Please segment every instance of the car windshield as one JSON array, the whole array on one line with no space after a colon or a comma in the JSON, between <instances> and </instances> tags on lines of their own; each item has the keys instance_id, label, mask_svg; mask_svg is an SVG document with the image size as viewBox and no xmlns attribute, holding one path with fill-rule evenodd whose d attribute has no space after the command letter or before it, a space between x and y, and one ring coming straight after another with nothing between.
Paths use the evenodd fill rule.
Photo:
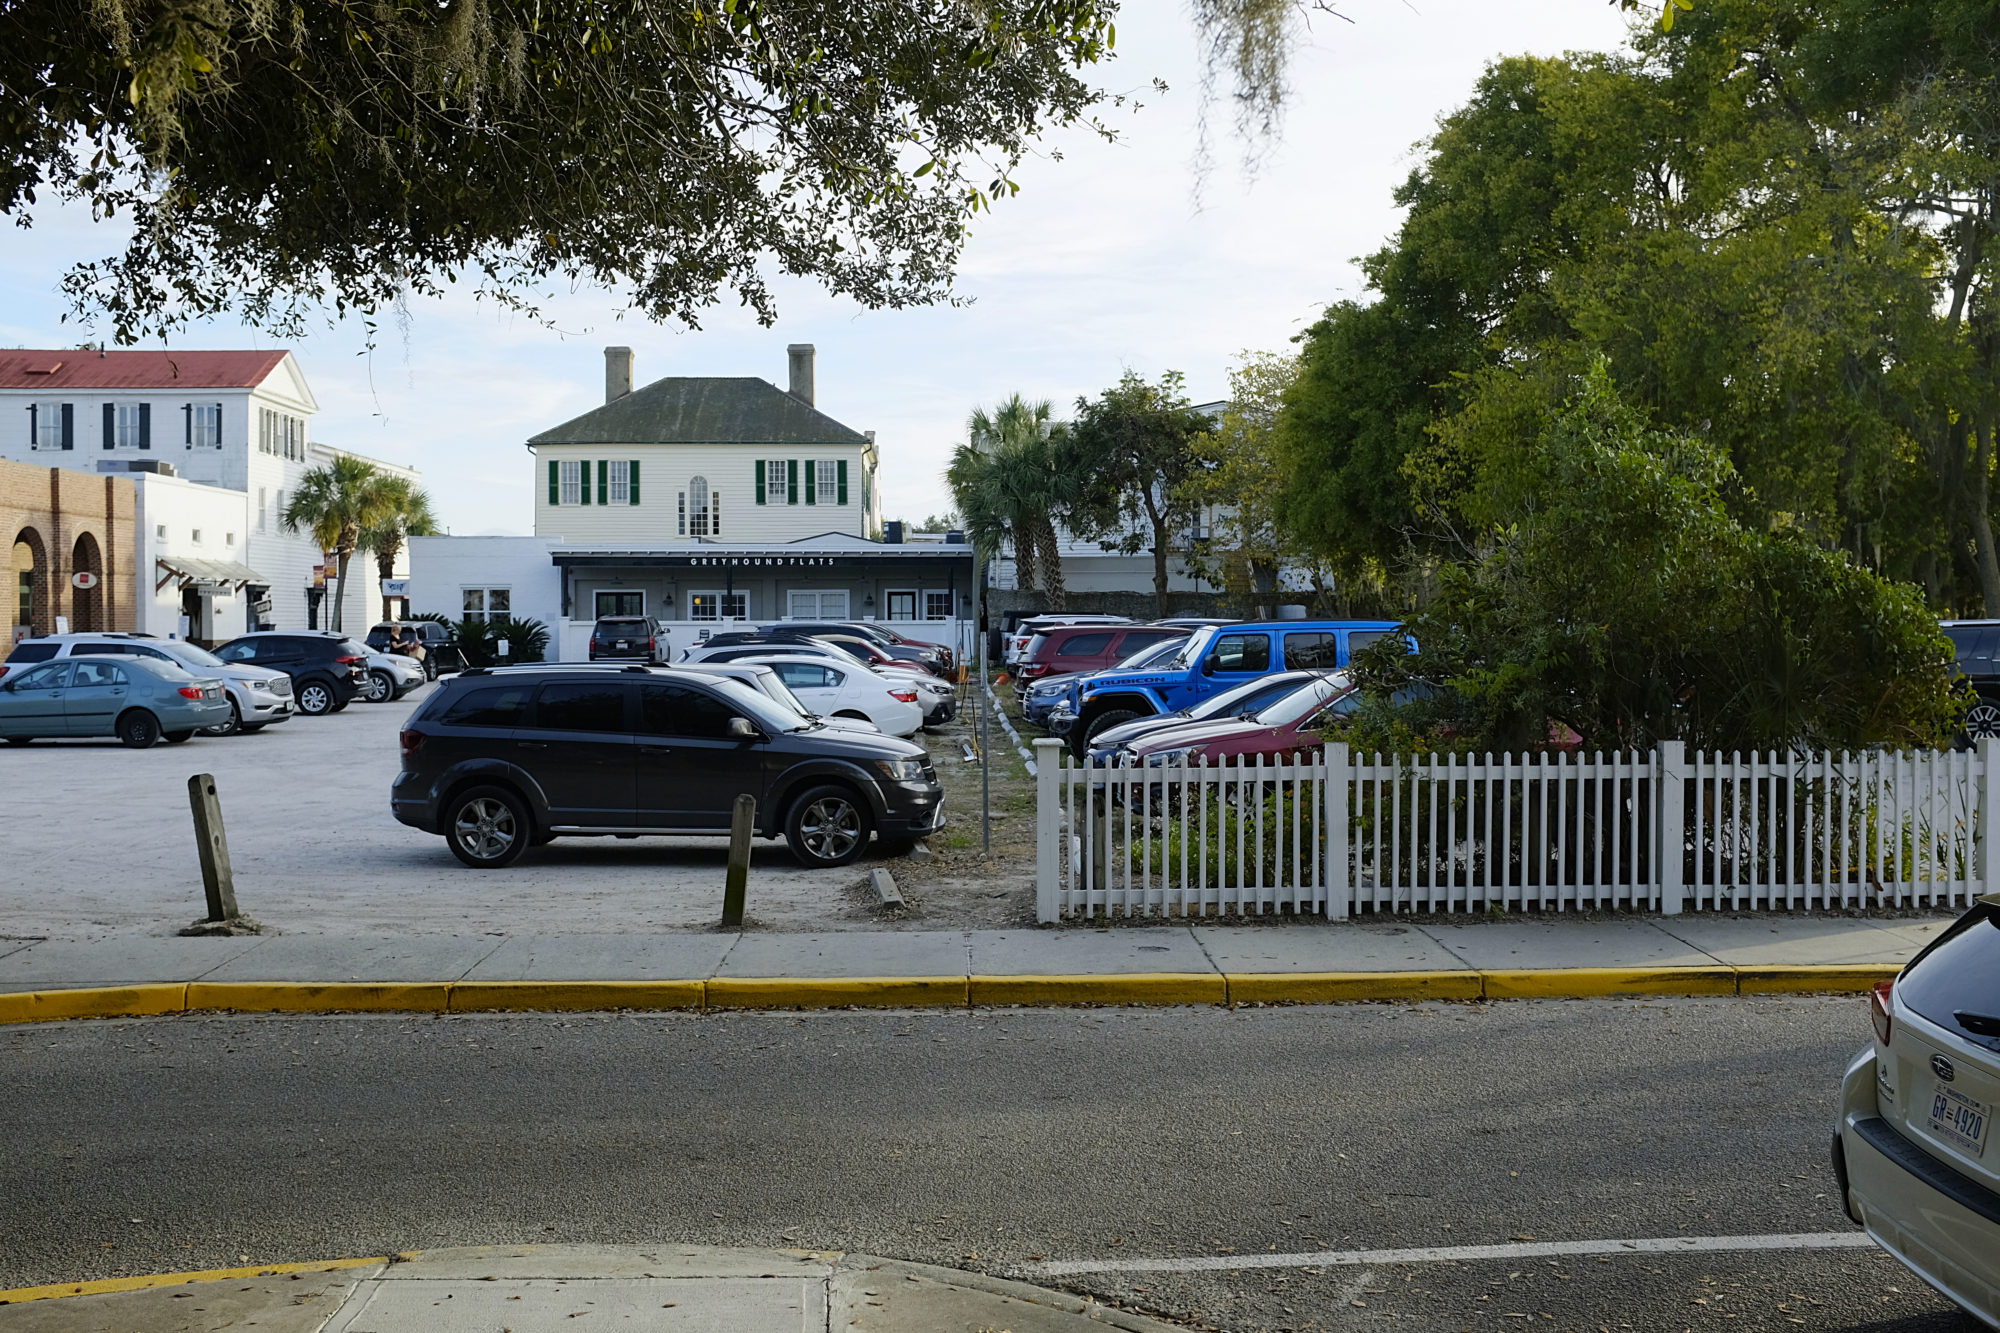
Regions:
<instances>
[{"instance_id":1,"label":"car windshield","mask_svg":"<svg viewBox=\"0 0 2000 1333\"><path fill-rule=\"evenodd\" d=\"M813 724L806 711L790 707L770 697L742 681L728 678L717 678L713 687L743 713L768 732L785 732L809 729Z\"/></svg>"},{"instance_id":2,"label":"car windshield","mask_svg":"<svg viewBox=\"0 0 2000 1333\"><path fill-rule=\"evenodd\" d=\"M52 659L58 650L56 644L22 643L16 645L7 659L9 663L24 663L44 661Z\"/></svg>"},{"instance_id":3,"label":"car windshield","mask_svg":"<svg viewBox=\"0 0 2000 1333\"><path fill-rule=\"evenodd\" d=\"M1303 686L1268 706L1254 716L1254 720L1262 726L1283 726L1296 723L1339 692L1345 685L1328 679L1317 679Z\"/></svg>"},{"instance_id":4,"label":"car windshield","mask_svg":"<svg viewBox=\"0 0 2000 1333\"><path fill-rule=\"evenodd\" d=\"M1907 969L1896 982L1895 995L1911 1010L1935 1024L1990 1049L2000 1051L2000 908L1982 904L1969 912Z\"/></svg>"},{"instance_id":5,"label":"car windshield","mask_svg":"<svg viewBox=\"0 0 2000 1333\"><path fill-rule=\"evenodd\" d=\"M224 667L226 664L212 653L196 644L184 641L176 640L169 644L162 642L159 646L184 664L201 666L207 668Z\"/></svg>"},{"instance_id":6,"label":"car windshield","mask_svg":"<svg viewBox=\"0 0 2000 1333\"><path fill-rule=\"evenodd\" d=\"M812 710L792 692L782 678L774 671L761 672L759 678L764 693L803 716L810 718L815 715Z\"/></svg>"},{"instance_id":7,"label":"car windshield","mask_svg":"<svg viewBox=\"0 0 2000 1333\"><path fill-rule=\"evenodd\" d=\"M342 639L339 644L341 655L366 657L372 653L366 645L350 639Z\"/></svg>"},{"instance_id":8,"label":"car windshield","mask_svg":"<svg viewBox=\"0 0 2000 1333\"><path fill-rule=\"evenodd\" d=\"M1171 639L1144 647L1119 663L1117 669L1134 669L1166 663L1176 658L1186 648L1186 640Z\"/></svg>"},{"instance_id":9,"label":"car windshield","mask_svg":"<svg viewBox=\"0 0 2000 1333\"><path fill-rule=\"evenodd\" d=\"M1214 695L1189 711L1189 717L1195 719L1234 715L1252 702L1267 700L1281 689L1295 689L1306 682L1296 678L1280 684L1267 678L1246 683Z\"/></svg>"}]
</instances>

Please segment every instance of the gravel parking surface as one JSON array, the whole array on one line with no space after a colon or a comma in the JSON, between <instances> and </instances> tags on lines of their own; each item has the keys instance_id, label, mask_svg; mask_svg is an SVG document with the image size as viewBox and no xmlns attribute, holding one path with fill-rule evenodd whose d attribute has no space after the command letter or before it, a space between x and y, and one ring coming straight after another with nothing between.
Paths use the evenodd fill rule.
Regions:
<instances>
[{"instance_id":1,"label":"gravel parking surface","mask_svg":"<svg viewBox=\"0 0 2000 1333\"><path fill-rule=\"evenodd\" d=\"M476 872L459 865L440 838L403 826L390 815L387 792L400 763L396 733L433 686L389 705L356 702L336 716L297 718L255 734L133 751L109 740L42 741L26 747L0 747L0 781L7 793L0 895L0 935L64 937L171 932L202 914L203 896L185 786L190 774L213 773L223 805L241 910L287 933L384 934L507 932L609 932L703 928L720 916L727 839L560 839L502 872ZM779 839L754 844L748 912L753 925L785 930L1001 925L1031 918L1031 858L1001 890L987 878L954 879L943 859L922 868L894 860L898 879L936 878L899 917L879 912L865 882L873 859L835 871L802 871ZM956 823L967 820L963 763L954 728L919 736L947 771L947 807Z\"/></svg>"}]
</instances>

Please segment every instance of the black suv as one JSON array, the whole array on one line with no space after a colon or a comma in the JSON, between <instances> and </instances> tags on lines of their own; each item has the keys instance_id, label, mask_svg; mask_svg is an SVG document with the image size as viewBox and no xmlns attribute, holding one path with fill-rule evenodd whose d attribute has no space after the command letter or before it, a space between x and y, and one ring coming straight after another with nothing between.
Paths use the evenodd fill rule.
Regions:
<instances>
[{"instance_id":1,"label":"black suv","mask_svg":"<svg viewBox=\"0 0 2000 1333\"><path fill-rule=\"evenodd\" d=\"M367 646L332 632L261 631L235 638L213 650L224 662L244 662L285 672L290 677L299 712L314 716L340 711L364 691L368 681Z\"/></svg>"},{"instance_id":2,"label":"black suv","mask_svg":"<svg viewBox=\"0 0 2000 1333\"><path fill-rule=\"evenodd\" d=\"M1978 696L1962 720L1965 738L1973 743L1987 736L2000 736L2000 620L1944 621L1941 626L1955 648L1957 674L1969 680Z\"/></svg>"},{"instance_id":3,"label":"black suv","mask_svg":"<svg viewBox=\"0 0 2000 1333\"><path fill-rule=\"evenodd\" d=\"M756 797L758 834L786 838L795 857L808 868L846 865L864 853L871 830L889 844L903 844L943 826L942 790L932 764L922 747L888 735L833 728L786 708L741 682L688 668L598 668L576 665L471 669L443 683L401 733L402 769L391 787L392 812L407 825L444 836L457 858L475 868L507 867L528 847L568 835L714 834L728 830L738 794Z\"/></svg>"},{"instance_id":4,"label":"black suv","mask_svg":"<svg viewBox=\"0 0 2000 1333\"><path fill-rule=\"evenodd\" d=\"M407 635L416 637L424 650L423 666L427 680L436 680L438 676L463 670L466 664L461 649L451 640L451 631L447 626L435 621L405 621L401 622L379 622L369 631L365 641L368 647L380 653L391 653L393 637L399 629Z\"/></svg>"},{"instance_id":5,"label":"black suv","mask_svg":"<svg viewBox=\"0 0 2000 1333\"><path fill-rule=\"evenodd\" d=\"M596 621L589 640L588 655L590 661L630 661L664 665L671 661L671 651L666 630L651 616L605 616Z\"/></svg>"}]
</instances>

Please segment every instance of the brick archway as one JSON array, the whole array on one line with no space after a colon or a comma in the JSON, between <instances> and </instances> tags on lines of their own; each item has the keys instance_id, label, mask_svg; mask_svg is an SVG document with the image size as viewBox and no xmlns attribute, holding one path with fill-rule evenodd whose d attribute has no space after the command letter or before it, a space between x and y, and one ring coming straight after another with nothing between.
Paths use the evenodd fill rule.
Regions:
<instances>
[{"instance_id":1,"label":"brick archway","mask_svg":"<svg viewBox=\"0 0 2000 1333\"><path fill-rule=\"evenodd\" d=\"M21 636L20 627L25 626L28 635L52 632L51 571L47 543L35 527L27 526L19 530L10 546L7 583L4 593L9 624L15 628L8 641Z\"/></svg>"},{"instance_id":2,"label":"brick archway","mask_svg":"<svg viewBox=\"0 0 2000 1333\"><path fill-rule=\"evenodd\" d=\"M97 586L88 589L76 588L72 591L70 617L73 630L79 632L98 632L107 629L104 612L105 603L104 564L96 537L87 530L78 536L74 545L70 567L72 575L86 572L97 576Z\"/></svg>"}]
</instances>

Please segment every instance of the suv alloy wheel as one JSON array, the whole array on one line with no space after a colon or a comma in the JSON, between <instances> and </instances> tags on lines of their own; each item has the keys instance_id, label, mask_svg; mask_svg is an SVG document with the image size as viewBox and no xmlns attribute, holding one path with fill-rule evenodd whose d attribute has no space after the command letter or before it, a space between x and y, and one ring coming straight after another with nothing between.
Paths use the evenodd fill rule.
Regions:
<instances>
[{"instance_id":1,"label":"suv alloy wheel","mask_svg":"<svg viewBox=\"0 0 2000 1333\"><path fill-rule=\"evenodd\" d=\"M1974 741L1991 736L2000 736L2000 703L1980 697L1967 711L1964 717L1963 726L1966 735Z\"/></svg>"},{"instance_id":2,"label":"suv alloy wheel","mask_svg":"<svg viewBox=\"0 0 2000 1333\"><path fill-rule=\"evenodd\" d=\"M306 715L319 716L335 711L336 697L333 687L323 679L309 679L298 687L297 702L299 710Z\"/></svg>"},{"instance_id":3,"label":"suv alloy wheel","mask_svg":"<svg viewBox=\"0 0 2000 1333\"><path fill-rule=\"evenodd\" d=\"M457 794L446 807L445 836L452 852L466 865L477 869L504 868L518 859L533 840L532 821L523 802L513 793L499 786L478 786Z\"/></svg>"},{"instance_id":4,"label":"suv alloy wheel","mask_svg":"<svg viewBox=\"0 0 2000 1333\"><path fill-rule=\"evenodd\" d=\"M867 846L871 822L868 811L852 788L830 784L811 788L798 797L787 816L786 839L795 857L808 868L828 868L846 865L858 859Z\"/></svg>"},{"instance_id":5,"label":"suv alloy wheel","mask_svg":"<svg viewBox=\"0 0 2000 1333\"><path fill-rule=\"evenodd\" d=\"M369 672L362 691L363 697L370 703L384 703L393 701L396 690L396 682L386 669L374 669Z\"/></svg>"}]
</instances>

